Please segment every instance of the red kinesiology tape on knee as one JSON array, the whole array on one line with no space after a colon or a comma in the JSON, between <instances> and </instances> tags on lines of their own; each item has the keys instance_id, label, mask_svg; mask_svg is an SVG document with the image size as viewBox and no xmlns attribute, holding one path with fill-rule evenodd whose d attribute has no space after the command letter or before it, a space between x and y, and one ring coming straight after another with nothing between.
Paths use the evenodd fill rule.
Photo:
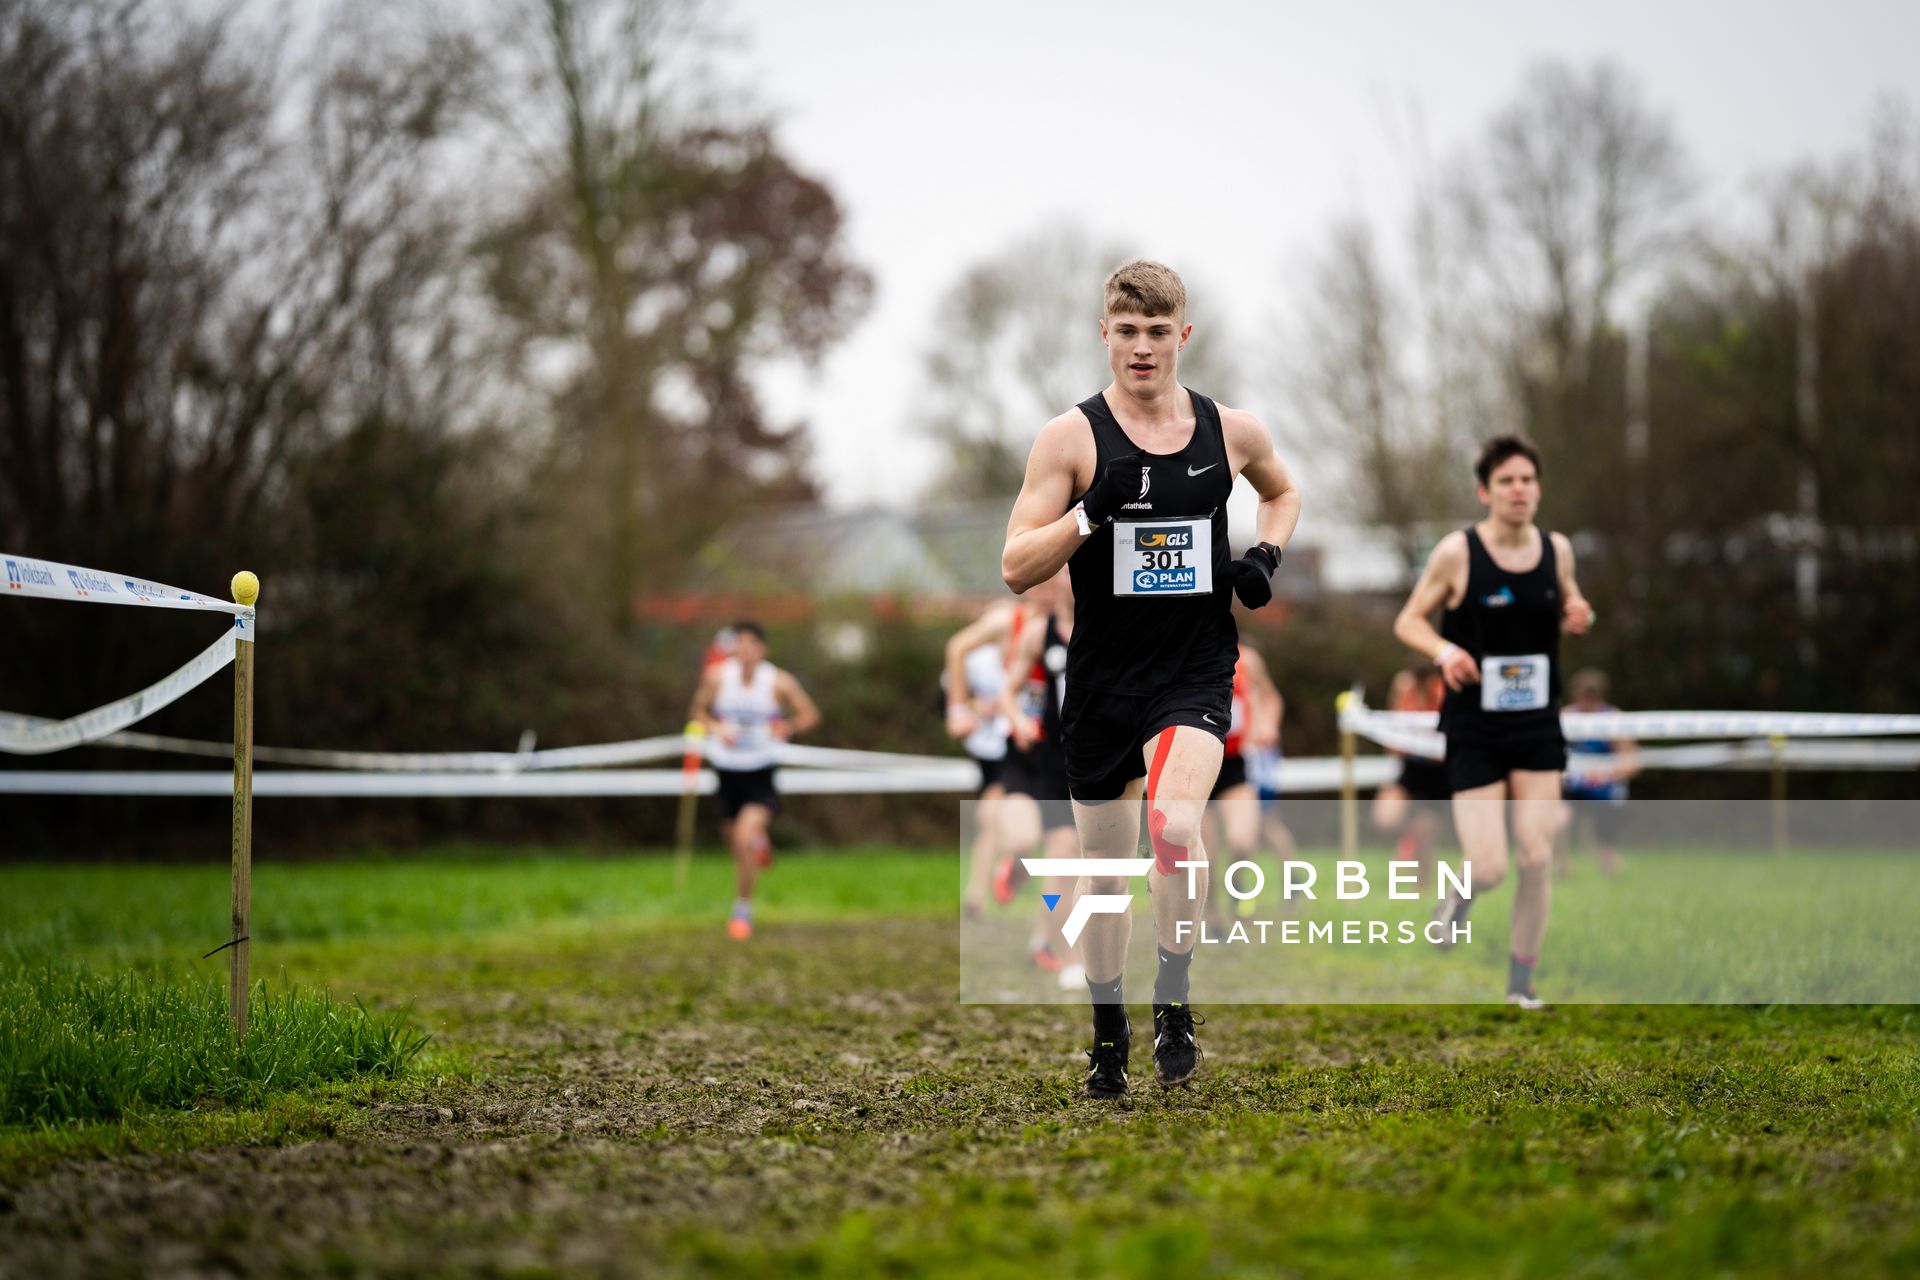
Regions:
<instances>
[{"instance_id":1,"label":"red kinesiology tape on knee","mask_svg":"<svg viewBox=\"0 0 1920 1280\"><path fill-rule=\"evenodd\" d=\"M1155 858L1156 869L1163 875L1173 875L1176 869L1175 863L1187 853L1186 846L1172 844L1162 839L1162 834L1169 820L1168 815L1158 807L1156 801L1160 776L1170 752L1175 729L1167 728L1158 736L1154 755L1148 773L1147 790L1149 806L1148 831Z\"/></svg>"}]
</instances>

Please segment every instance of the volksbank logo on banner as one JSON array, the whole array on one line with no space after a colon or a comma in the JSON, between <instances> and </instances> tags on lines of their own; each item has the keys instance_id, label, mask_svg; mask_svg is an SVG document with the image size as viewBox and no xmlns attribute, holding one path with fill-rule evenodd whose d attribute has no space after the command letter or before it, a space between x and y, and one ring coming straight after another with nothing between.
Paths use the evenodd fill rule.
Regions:
<instances>
[{"instance_id":1,"label":"volksbank logo on banner","mask_svg":"<svg viewBox=\"0 0 1920 1280\"><path fill-rule=\"evenodd\" d=\"M87 569L69 568L67 574L75 591L83 596L90 593L115 594L115 589L109 580Z\"/></svg>"},{"instance_id":2,"label":"volksbank logo on banner","mask_svg":"<svg viewBox=\"0 0 1920 1280\"><path fill-rule=\"evenodd\" d=\"M56 582L52 571L45 566L33 562L7 558L6 563L7 581L10 589L19 589L29 586L54 587Z\"/></svg>"},{"instance_id":3,"label":"volksbank logo on banner","mask_svg":"<svg viewBox=\"0 0 1920 1280\"><path fill-rule=\"evenodd\" d=\"M1139 527L1134 530L1134 549L1140 556L1141 565L1134 572L1134 590L1141 593L1191 593L1198 589L1198 566L1189 563L1187 554L1193 547L1194 532L1189 525L1175 525L1162 527Z\"/></svg>"},{"instance_id":4,"label":"volksbank logo on banner","mask_svg":"<svg viewBox=\"0 0 1920 1280\"><path fill-rule=\"evenodd\" d=\"M175 591L152 583L138 580L123 579L122 584L128 594L143 600L162 600L174 598L189 599L188 593Z\"/></svg>"}]
</instances>

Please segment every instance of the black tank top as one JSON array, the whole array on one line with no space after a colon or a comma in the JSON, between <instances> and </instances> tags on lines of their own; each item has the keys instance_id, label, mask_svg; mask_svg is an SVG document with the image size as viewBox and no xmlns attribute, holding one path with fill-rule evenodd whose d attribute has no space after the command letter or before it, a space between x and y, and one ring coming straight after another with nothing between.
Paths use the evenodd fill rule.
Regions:
<instances>
[{"instance_id":1,"label":"black tank top","mask_svg":"<svg viewBox=\"0 0 1920 1280\"><path fill-rule=\"evenodd\" d=\"M1558 587L1556 555L1551 534L1539 529L1541 552L1537 566L1521 574L1502 569L1493 561L1475 528L1465 530L1469 556L1468 580L1460 605L1443 613L1441 636L1465 651L1479 663L1492 655L1516 660L1488 670L1483 665L1482 682L1446 694L1441 713L1441 729L1450 737L1467 742L1509 744L1517 741L1560 738L1561 679L1559 649L1562 602ZM1546 660L1545 673L1536 669L1541 656Z\"/></svg>"},{"instance_id":2,"label":"black tank top","mask_svg":"<svg viewBox=\"0 0 1920 1280\"><path fill-rule=\"evenodd\" d=\"M1084 541L1068 561L1077 612L1067 666L1070 685L1098 692L1142 694L1187 684L1231 683L1239 641L1232 613L1226 502L1234 484L1218 409L1211 399L1189 390L1197 419L1189 444L1174 454L1144 454L1141 493ZM1078 405L1090 422L1096 446L1096 478L1112 458L1137 452L1100 393ZM1116 579L1116 552L1125 580Z\"/></svg>"}]
</instances>

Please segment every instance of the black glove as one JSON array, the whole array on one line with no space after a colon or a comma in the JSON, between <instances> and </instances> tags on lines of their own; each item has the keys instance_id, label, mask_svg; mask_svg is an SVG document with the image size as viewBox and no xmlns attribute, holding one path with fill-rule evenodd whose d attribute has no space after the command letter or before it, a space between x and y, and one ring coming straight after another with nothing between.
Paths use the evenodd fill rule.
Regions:
<instances>
[{"instance_id":1,"label":"black glove","mask_svg":"<svg viewBox=\"0 0 1920 1280\"><path fill-rule=\"evenodd\" d=\"M1265 543L1260 543L1249 549L1246 554L1229 565L1229 576L1235 594L1243 605L1250 609L1257 609L1269 603L1273 597L1271 578L1278 566L1280 557L1278 550Z\"/></svg>"},{"instance_id":2,"label":"black glove","mask_svg":"<svg viewBox=\"0 0 1920 1280\"><path fill-rule=\"evenodd\" d=\"M1123 504L1139 498L1144 464L1142 451L1136 450L1109 460L1098 478L1081 503L1090 522L1095 525L1103 524L1117 515Z\"/></svg>"}]
</instances>

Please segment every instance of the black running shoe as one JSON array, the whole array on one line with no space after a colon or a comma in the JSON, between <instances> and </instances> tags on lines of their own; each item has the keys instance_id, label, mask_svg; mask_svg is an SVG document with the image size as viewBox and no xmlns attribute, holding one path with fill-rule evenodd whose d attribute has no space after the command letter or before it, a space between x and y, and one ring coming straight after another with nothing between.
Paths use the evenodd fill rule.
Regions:
<instances>
[{"instance_id":1,"label":"black running shoe","mask_svg":"<svg viewBox=\"0 0 1920 1280\"><path fill-rule=\"evenodd\" d=\"M1187 1083L1196 1070L1201 1054L1194 1035L1195 1025L1204 1023L1204 1019L1197 1018L1187 1004L1154 1005L1155 1036L1153 1056L1157 1079L1162 1085L1171 1086Z\"/></svg>"},{"instance_id":2,"label":"black running shoe","mask_svg":"<svg viewBox=\"0 0 1920 1280\"><path fill-rule=\"evenodd\" d=\"M1097 1040L1088 1053L1090 1064L1085 1080L1085 1092L1090 1098L1107 1099L1121 1097L1127 1093L1129 1085L1127 1069L1130 1047L1130 1026L1115 1040Z\"/></svg>"}]
</instances>

